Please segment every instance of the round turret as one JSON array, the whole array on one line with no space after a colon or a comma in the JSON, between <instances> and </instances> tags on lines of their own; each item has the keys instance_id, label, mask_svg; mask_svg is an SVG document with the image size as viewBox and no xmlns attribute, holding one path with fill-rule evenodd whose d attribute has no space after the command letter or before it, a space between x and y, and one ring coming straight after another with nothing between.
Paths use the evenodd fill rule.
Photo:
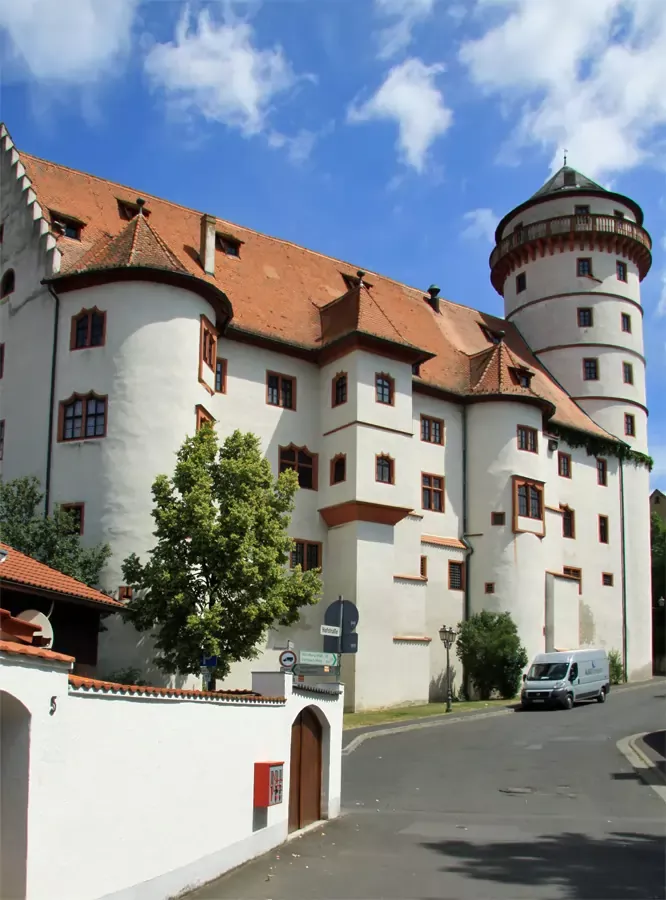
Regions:
<instances>
[{"instance_id":1,"label":"round turret","mask_svg":"<svg viewBox=\"0 0 666 900\"><path fill-rule=\"evenodd\" d=\"M643 211L633 200L608 190L565 165L532 197L505 215L496 230L496 245L490 257L491 281L505 301L505 317L517 326L543 364L598 424L642 452L647 450L647 420L640 284L651 266L651 238L643 226Z\"/></svg>"}]
</instances>

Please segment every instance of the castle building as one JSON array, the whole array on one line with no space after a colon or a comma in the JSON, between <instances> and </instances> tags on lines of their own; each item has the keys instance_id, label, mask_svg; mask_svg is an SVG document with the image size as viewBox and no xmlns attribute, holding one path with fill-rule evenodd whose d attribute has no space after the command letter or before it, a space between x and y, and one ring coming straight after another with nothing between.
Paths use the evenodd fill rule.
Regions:
<instances>
[{"instance_id":1,"label":"castle building","mask_svg":"<svg viewBox=\"0 0 666 900\"><path fill-rule=\"evenodd\" d=\"M358 709L440 697L446 684L445 657L437 630L482 609L511 612L529 654L590 644L620 651L631 679L651 675L651 645L647 428L640 283L651 266L651 243L636 202L605 189L566 166L500 222L490 264L492 285L505 298L504 320L443 299L436 287L418 290L301 247L20 152L4 127L0 139L2 257L0 302L2 478L31 474L42 480L49 510L62 503L78 510L84 542L109 541L113 552L101 587L123 600L121 562L131 551L143 556L152 545L151 486L157 473L172 473L178 446L204 421L213 421L222 438L238 428L256 433L275 472L295 467L301 484L291 525L294 564L323 567L324 596L293 628L270 631L262 655L271 669L289 637L299 649L321 650L324 609L340 595L357 604L359 650L342 663L348 705ZM100 640L98 672L136 665L151 675L149 638L111 618ZM243 684L253 663L235 665L227 685Z\"/></svg>"}]
</instances>

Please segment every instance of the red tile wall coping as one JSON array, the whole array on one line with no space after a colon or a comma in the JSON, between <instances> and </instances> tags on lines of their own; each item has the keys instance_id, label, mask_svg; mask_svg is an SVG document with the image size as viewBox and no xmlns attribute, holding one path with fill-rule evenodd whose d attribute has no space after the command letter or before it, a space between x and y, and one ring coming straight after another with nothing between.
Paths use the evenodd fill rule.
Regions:
<instances>
[{"instance_id":1,"label":"red tile wall coping","mask_svg":"<svg viewBox=\"0 0 666 900\"><path fill-rule=\"evenodd\" d=\"M286 703L286 697L270 697L243 690L219 692L165 688L123 684L88 678L82 676L70 675L69 682L71 687L96 693L127 694L133 694L168 697L172 698L207 699L243 704L247 703L272 705Z\"/></svg>"}]
</instances>

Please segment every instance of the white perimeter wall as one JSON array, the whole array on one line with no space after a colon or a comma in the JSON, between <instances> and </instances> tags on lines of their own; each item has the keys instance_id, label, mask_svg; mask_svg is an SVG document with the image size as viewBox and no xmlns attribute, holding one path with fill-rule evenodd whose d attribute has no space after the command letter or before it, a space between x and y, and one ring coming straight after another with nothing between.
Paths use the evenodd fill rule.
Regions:
<instances>
[{"instance_id":1,"label":"white perimeter wall","mask_svg":"<svg viewBox=\"0 0 666 900\"><path fill-rule=\"evenodd\" d=\"M65 666L58 669L3 654L0 658L0 690L18 699L31 712L27 900L165 900L281 843L287 837L291 724L302 708L312 707L323 725L322 808L324 817L336 817L340 807L340 762L343 698L291 692L291 676L260 672L254 681L264 695L284 695L288 701L267 706L249 703L85 693L69 689ZM253 811L254 762L285 762L284 803L270 808L264 818Z\"/></svg>"}]
</instances>

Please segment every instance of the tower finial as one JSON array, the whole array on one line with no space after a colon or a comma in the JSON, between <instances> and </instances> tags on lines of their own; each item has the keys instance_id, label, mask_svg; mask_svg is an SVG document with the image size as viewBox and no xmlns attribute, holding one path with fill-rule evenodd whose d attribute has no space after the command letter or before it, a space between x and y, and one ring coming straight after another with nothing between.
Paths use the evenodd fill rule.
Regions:
<instances>
[{"instance_id":1,"label":"tower finial","mask_svg":"<svg viewBox=\"0 0 666 900\"><path fill-rule=\"evenodd\" d=\"M567 159L568 149L566 148L564 148L563 155L563 165L566 166L567 164Z\"/></svg>"}]
</instances>

